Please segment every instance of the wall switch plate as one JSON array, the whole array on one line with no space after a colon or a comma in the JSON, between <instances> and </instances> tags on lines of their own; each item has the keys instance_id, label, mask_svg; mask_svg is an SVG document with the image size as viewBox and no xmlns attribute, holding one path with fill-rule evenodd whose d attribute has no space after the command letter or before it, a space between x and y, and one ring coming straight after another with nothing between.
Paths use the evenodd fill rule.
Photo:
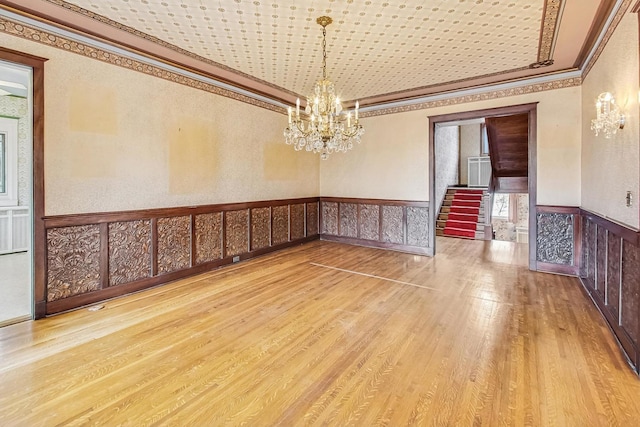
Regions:
<instances>
[{"instance_id":1,"label":"wall switch plate","mask_svg":"<svg viewBox=\"0 0 640 427\"><path fill-rule=\"evenodd\" d=\"M626 205L627 207L631 207L632 205L632 193L631 191L627 191L626 194Z\"/></svg>"},{"instance_id":2,"label":"wall switch plate","mask_svg":"<svg viewBox=\"0 0 640 427\"><path fill-rule=\"evenodd\" d=\"M234 256L232 260L234 264L235 263L240 261L240 256Z\"/></svg>"}]
</instances>

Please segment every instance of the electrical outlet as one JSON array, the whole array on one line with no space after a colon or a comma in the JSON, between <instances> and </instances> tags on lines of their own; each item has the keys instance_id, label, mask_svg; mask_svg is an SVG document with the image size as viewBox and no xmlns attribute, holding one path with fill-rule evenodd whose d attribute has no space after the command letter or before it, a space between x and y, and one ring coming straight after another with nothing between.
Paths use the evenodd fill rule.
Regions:
<instances>
[{"instance_id":1,"label":"electrical outlet","mask_svg":"<svg viewBox=\"0 0 640 427\"><path fill-rule=\"evenodd\" d=\"M632 205L632 193L631 191L627 191L626 194L626 205L627 207L631 207Z\"/></svg>"},{"instance_id":2,"label":"electrical outlet","mask_svg":"<svg viewBox=\"0 0 640 427\"><path fill-rule=\"evenodd\" d=\"M234 256L232 260L234 264L235 263L240 261L240 256Z\"/></svg>"}]
</instances>

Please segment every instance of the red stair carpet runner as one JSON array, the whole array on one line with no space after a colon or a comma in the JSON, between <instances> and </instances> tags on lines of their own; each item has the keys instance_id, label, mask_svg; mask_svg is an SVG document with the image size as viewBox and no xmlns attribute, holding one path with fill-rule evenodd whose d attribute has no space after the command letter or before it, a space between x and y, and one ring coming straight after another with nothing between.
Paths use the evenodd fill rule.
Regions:
<instances>
[{"instance_id":1,"label":"red stair carpet runner","mask_svg":"<svg viewBox=\"0 0 640 427\"><path fill-rule=\"evenodd\" d=\"M443 232L444 235L449 236L462 237L474 239L478 221L480 207L483 194L483 190L476 190L460 189L455 192L449 214Z\"/></svg>"}]
</instances>

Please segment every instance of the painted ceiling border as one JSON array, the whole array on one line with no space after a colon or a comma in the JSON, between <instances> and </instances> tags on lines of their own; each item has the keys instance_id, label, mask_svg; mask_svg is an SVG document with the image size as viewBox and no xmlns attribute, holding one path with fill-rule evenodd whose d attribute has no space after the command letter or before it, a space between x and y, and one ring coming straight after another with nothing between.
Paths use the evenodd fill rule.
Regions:
<instances>
[{"instance_id":1,"label":"painted ceiling border","mask_svg":"<svg viewBox=\"0 0 640 427\"><path fill-rule=\"evenodd\" d=\"M88 57L104 62L205 91L280 113L286 114L287 104L181 68L130 51L5 9L0 8L0 32L19 37ZM632 0L618 0L614 10L607 21L587 60L583 71L574 71L527 79L444 93L361 108L362 118L480 101L514 96L581 85L584 78L602 52L611 35L631 4Z\"/></svg>"},{"instance_id":2,"label":"painted ceiling border","mask_svg":"<svg viewBox=\"0 0 640 427\"><path fill-rule=\"evenodd\" d=\"M542 22L538 58L538 62L541 62L551 60L557 37L559 24L566 0L545 0L544 13Z\"/></svg>"},{"instance_id":3,"label":"painted ceiling border","mask_svg":"<svg viewBox=\"0 0 640 427\"><path fill-rule=\"evenodd\" d=\"M625 14L630 7L633 0L618 0L614 7L614 11L610 16L605 24L603 29L600 35L594 44L594 48L590 53L585 62L582 78L585 79L592 68L597 61L612 35Z\"/></svg>"},{"instance_id":4,"label":"painted ceiling border","mask_svg":"<svg viewBox=\"0 0 640 427\"><path fill-rule=\"evenodd\" d=\"M63 8L72 12L92 19L100 23L105 24L117 29L164 47L180 54L187 56L196 60L235 74L253 81L261 85L267 86L292 96L295 97L299 95L285 88L279 86L223 64L194 53L159 38L138 30L121 22L115 21L104 16L63 0L44 0L50 3Z\"/></svg>"},{"instance_id":5,"label":"painted ceiling border","mask_svg":"<svg viewBox=\"0 0 640 427\"><path fill-rule=\"evenodd\" d=\"M118 66L174 82L277 112L285 114L287 105L278 101L190 71L127 50L83 35L79 34L0 8L0 32L25 39Z\"/></svg>"}]
</instances>

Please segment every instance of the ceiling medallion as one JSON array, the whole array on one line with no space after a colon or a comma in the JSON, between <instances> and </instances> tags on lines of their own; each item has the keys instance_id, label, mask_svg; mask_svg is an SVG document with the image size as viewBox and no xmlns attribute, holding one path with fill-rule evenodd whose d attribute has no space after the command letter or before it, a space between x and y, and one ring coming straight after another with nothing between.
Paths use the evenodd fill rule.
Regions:
<instances>
[{"instance_id":1,"label":"ceiling medallion","mask_svg":"<svg viewBox=\"0 0 640 427\"><path fill-rule=\"evenodd\" d=\"M284 130L285 142L289 145L294 145L295 151L304 150L319 153L323 160L327 159L330 154L336 152L345 152L353 148L354 143L359 143L365 129L360 125L358 116L359 102L356 100L353 118L351 111L344 113L339 99L336 95L334 84L326 77L326 27L333 22L331 17L321 16L315 21L322 27L323 39L322 43L323 55L323 67L322 78L316 82L312 94L307 97L305 112L309 117L307 124L300 116L300 98L296 100L295 114L292 107L288 107L288 127Z\"/></svg>"}]
</instances>

